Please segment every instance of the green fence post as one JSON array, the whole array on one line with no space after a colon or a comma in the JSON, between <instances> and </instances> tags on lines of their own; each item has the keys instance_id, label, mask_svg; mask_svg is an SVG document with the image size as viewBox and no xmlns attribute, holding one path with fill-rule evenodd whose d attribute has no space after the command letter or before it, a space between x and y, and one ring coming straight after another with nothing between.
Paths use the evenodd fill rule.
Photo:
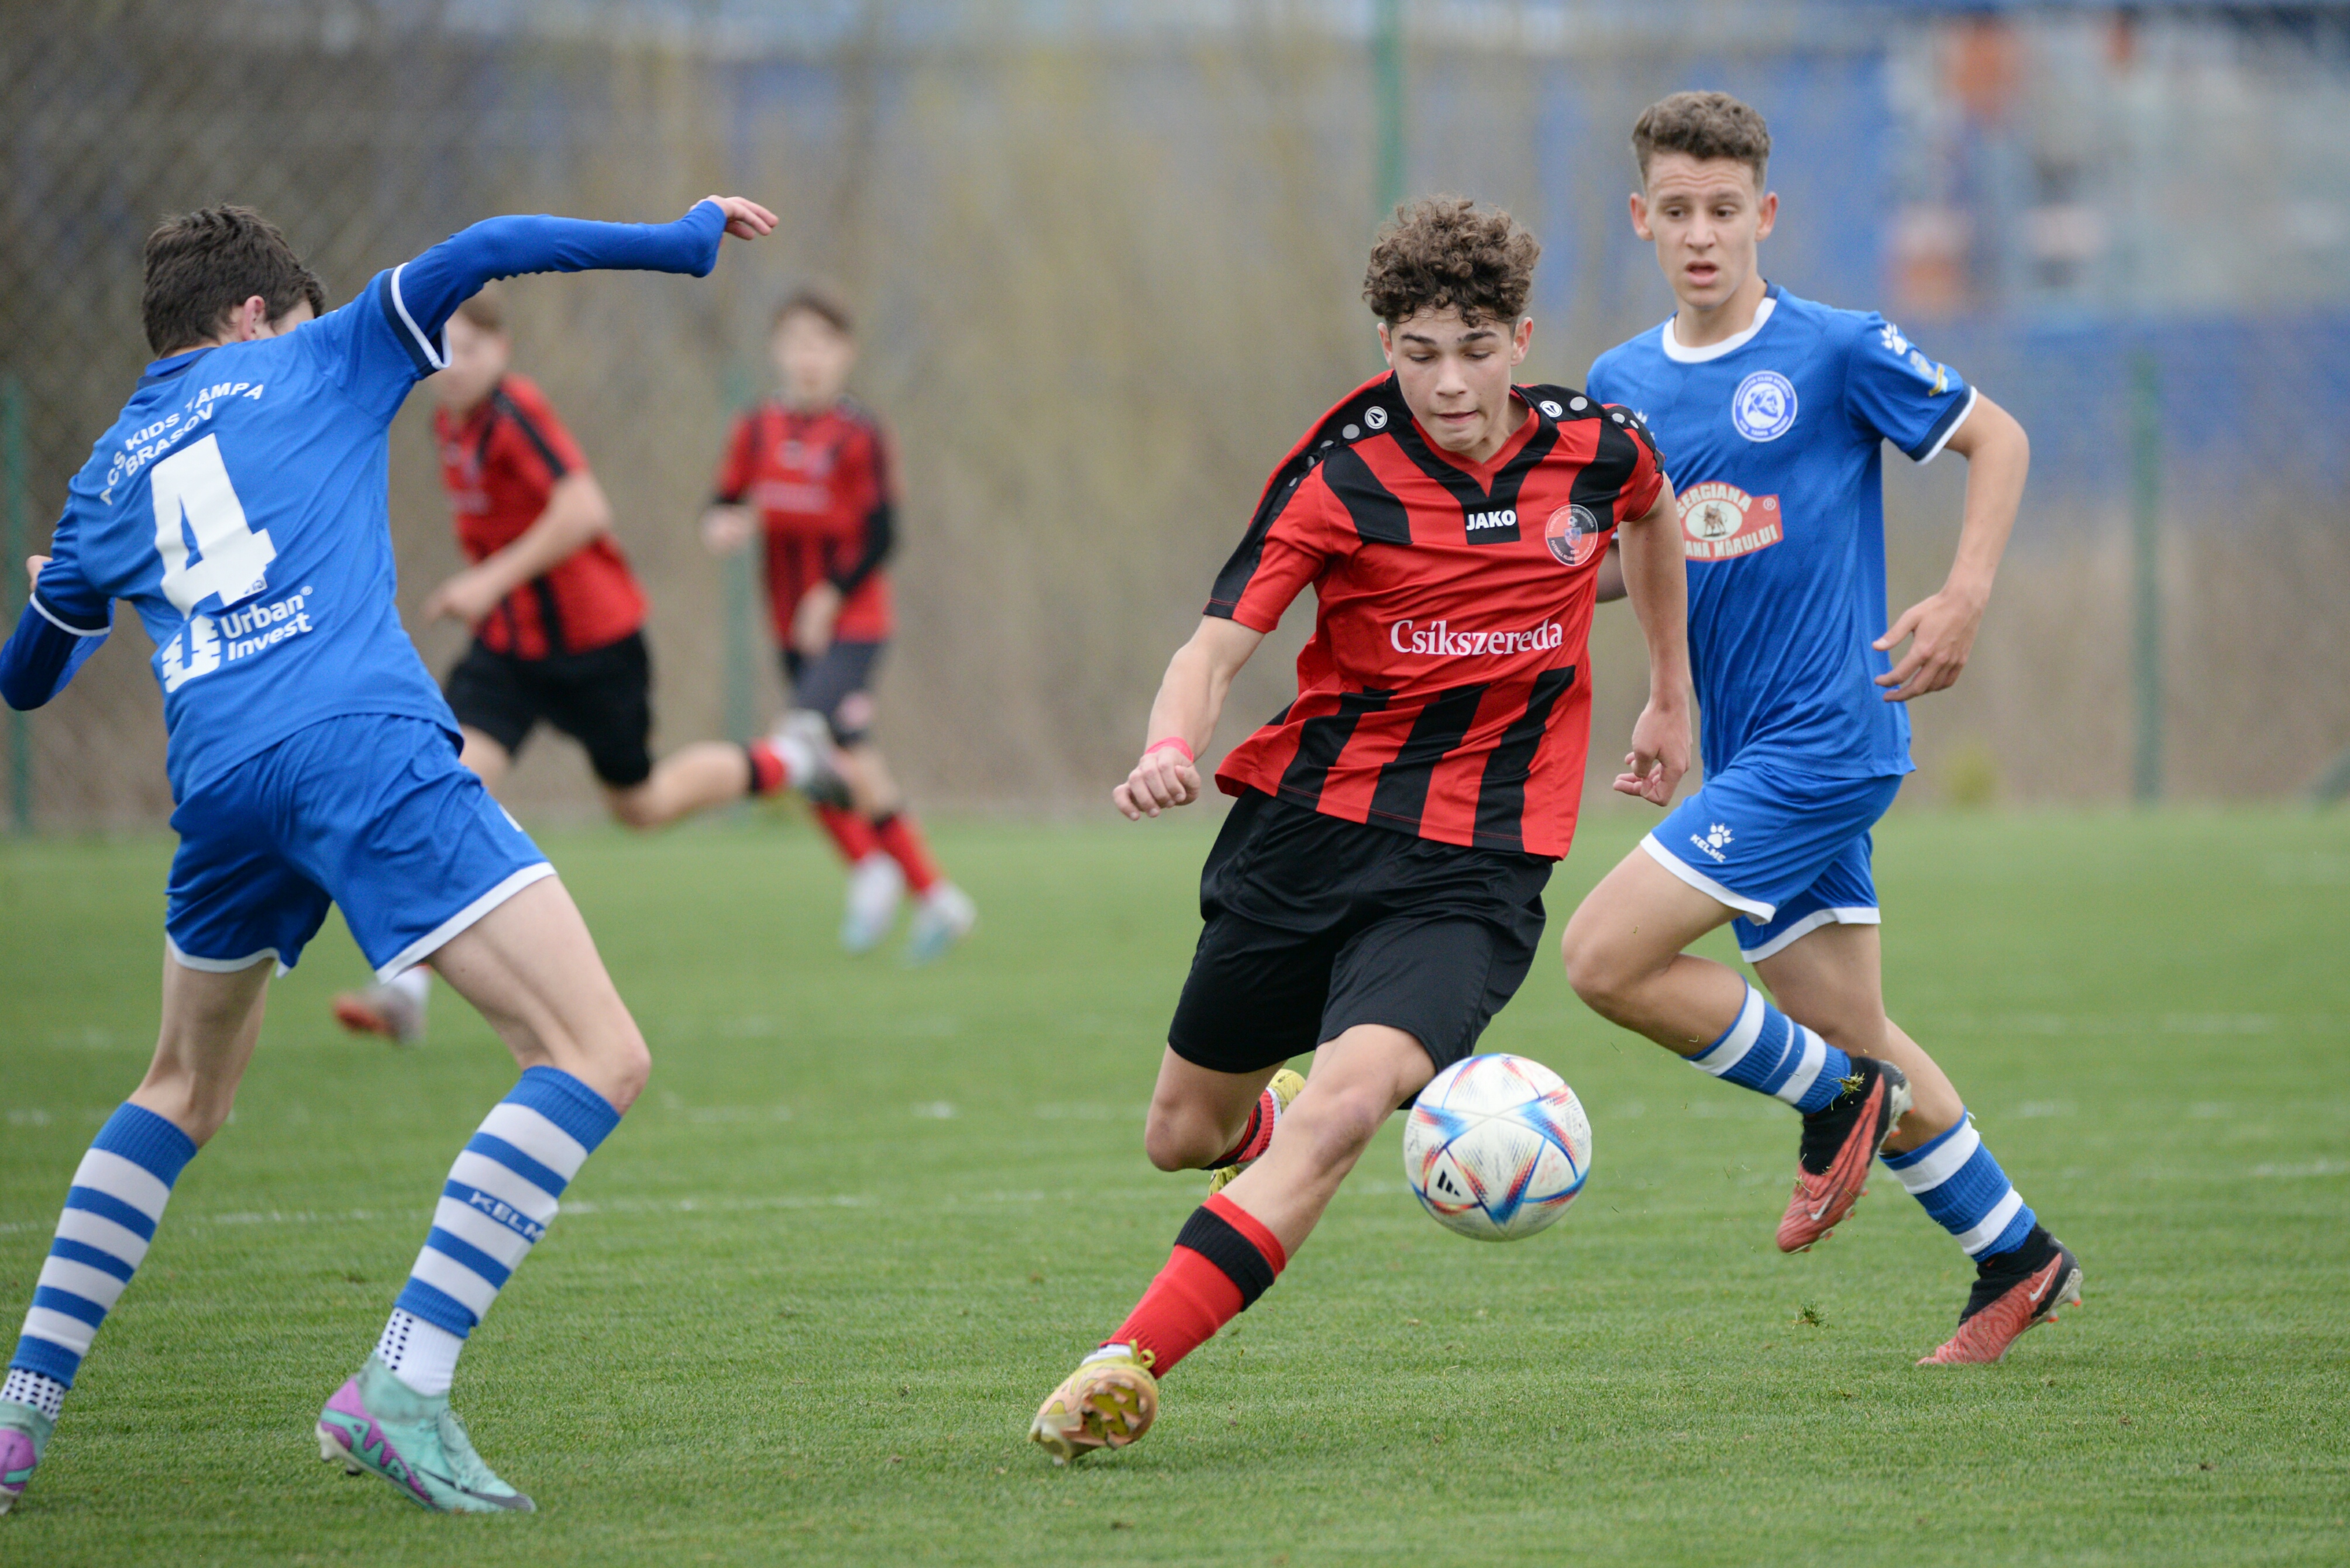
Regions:
<instances>
[{"instance_id":1,"label":"green fence post","mask_svg":"<svg viewBox=\"0 0 2350 1568\"><path fill-rule=\"evenodd\" d=\"M5 536L0 550L0 603L22 614L29 589L20 590L28 532L24 387L17 375L0 376L0 534ZM11 710L8 729L10 819L16 834L30 834L32 824L32 739L27 713Z\"/></svg>"},{"instance_id":2,"label":"green fence post","mask_svg":"<svg viewBox=\"0 0 2350 1568\"><path fill-rule=\"evenodd\" d=\"M2163 793L2164 751L2164 674L2162 650L2160 554L2161 395L2159 370L2152 351L2142 348L2132 358L2132 527L2134 579L2133 671L2135 714L2134 800L2144 805L2158 802Z\"/></svg>"},{"instance_id":3,"label":"green fence post","mask_svg":"<svg viewBox=\"0 0 2350 1568\"><path fill-rule=\"evenodd\" d=\"M1378 162L1375 173L1378 219L1383 222L1406 195L1406 109L1404 46L1404 0L1376 0L1372 47Z\"/></svg>"},{"instance_id":4,"label":"green fence post","mask_svg":"<svg viewBox=\"0 0 2350 1568\"><path fill-rule=\"evenodd\" d=\"M754 560L761 556L764 542L755 536L747 549L725 557L722 564L723 618L723 699L726 733L738 743L752 740L756 724L755 669L757 635ZM753 398L751 380L739 364L729 363L725 377L725 395L729 410L742 410Z\"/></svg>"}]
</instances>

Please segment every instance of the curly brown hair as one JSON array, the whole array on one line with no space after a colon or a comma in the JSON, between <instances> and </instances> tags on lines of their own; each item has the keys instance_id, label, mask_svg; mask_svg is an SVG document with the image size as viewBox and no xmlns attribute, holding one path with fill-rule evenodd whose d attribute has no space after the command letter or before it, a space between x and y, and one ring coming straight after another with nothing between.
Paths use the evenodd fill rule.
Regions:
<instances>
[{"instance_id":1,"label":"curly brown hair","mask_svg":"<svg viewBox=\"0 0 2350 1568\"><path fill-rule=\"evenodd\" d=\"M1746 163L1753 172L1757 190L1764 185L1772 142L1764 119L1757 110L1729 94L1716 91L1682 91L1654 103L1641 113L1632 131L1632 148L1645 188L1652 156L1658 152L1679 152L1697 160L1731 159Z\"/></svg>"},{"instance_id":2,"label":"curly brown hair","mask_svg":"<svg viewBox=\"0 0 2350 1568\"><path fill-rule=\"evenodd\" d=\"M1441 194L1399 206L1375 239L1363 285L1363 297L1378 318L1394 325L1429 309L1455 308L1465 324L1474 326L1489 319L1513 324L1523 314L1541 246L1505 210L1481 207L1471 199Z\"/></svg>"}]
</instances>

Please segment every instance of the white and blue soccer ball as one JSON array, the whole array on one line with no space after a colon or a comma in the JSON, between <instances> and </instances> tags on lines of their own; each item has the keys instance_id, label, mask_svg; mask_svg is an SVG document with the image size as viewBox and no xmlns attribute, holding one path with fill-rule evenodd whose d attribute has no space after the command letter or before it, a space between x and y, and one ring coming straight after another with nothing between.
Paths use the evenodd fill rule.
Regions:
<instances>
[{"instance_id":1,"label":"white and blue soccer ball","mask_svg":"<svg viewBox=\"0 0 2350 1568\"><path fill-rule=\"evenodd\" d=\"M1406 1178L1428 1212L1445 1227L1468 1237L1496 1241L1523 1239L1554 1224L1579 1194L1590 1168L1593 1138L1587 1116L1573 1090L1552 1070L1527 1058L1503 1053L1471 1056L1440 1072L1419 1096L1409 1114L1402 1144Z\"/></svg>"}]
</instances>

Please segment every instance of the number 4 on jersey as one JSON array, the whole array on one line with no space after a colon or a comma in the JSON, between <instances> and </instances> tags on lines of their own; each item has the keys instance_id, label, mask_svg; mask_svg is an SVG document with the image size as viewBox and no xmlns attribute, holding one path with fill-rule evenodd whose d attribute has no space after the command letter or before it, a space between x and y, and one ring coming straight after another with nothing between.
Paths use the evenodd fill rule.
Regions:
<instances>
[{"instance_id":1,"label":"number 4 on jersey","mask_svg":"<svg viewBox=\"0 0 2350 1568\"><path fill-rule=\"evenodd\" d=\"M217 596L224 608L266 589L265 569L277 555L267 530L253 531L223 462L215 435L208 435L154 465L151 480L156 529L155 544L164 568L160 586L166 597L184 614L192 614L205 598ZM191 563L182 517L194 539L198 558Z\"/></svg>"}]
</instances>

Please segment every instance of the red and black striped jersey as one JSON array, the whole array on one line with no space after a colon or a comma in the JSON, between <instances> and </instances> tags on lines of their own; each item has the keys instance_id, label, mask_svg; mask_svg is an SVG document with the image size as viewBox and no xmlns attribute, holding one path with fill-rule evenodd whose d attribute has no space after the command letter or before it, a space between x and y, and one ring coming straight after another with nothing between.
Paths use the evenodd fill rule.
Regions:
<instances>
[{"instance_id":1,"label":"red and black striped jersey","mask_svg":"<svg viewBox=\"0 0 2350 1568\"><path fill-rule=\"evenodd\" d=\"M544 514L557 481L588 468L580 451L540 390L523 375L508 373L462 419L436 409L433 426L459 545L469 561L478 563L520 538ZM602 648L640 628L645 616L645 597L617 541L607 532L512 593L475 629L481 642L494 651L530 660Z\"/></svg>"},{"instance_id":2,"label":"red and black striped jersey","mask_svg":"<svg viewBox=\"0 0 2350 1568\"><path fill-rule=\"evenodd\" d=\"M714 497L720 504L754 505L763 520L765 576L776 639L787 646L799 601L816 582L829 580L843 595L834 635L852 641L886 639L894 627L887 560L893 552L895 500L889 441L878 418L845 397L828 408L810 412L771 400L740 414L730 438Z\"/></svg>"},{"instance_id":3,"label":"red and black striped jersey","mask_svg":"<svg viewBox=\"0 0 2350 1568\"><path fill-rule=\"evenodd\" d=\"M1638 416L1562 387L1514 388L1527 418L1487 463L1472 466L1425 439L1391 374L1365 384L1325 416L1272 474L1246 535L1218 577L1205 613L1270 632L1296 594L1311 583L1318 603L1314 635L1299 656L1296 699L1225 758L1216 779L1228 794L1256 789L1348 821L1375 825L1440 842L1564 857L1571 843L1585 769L1590 705L1584 665L1598 565L1617 524L1647 514L1664 483L1659 458Z\"/></svg>"}]
</instances>

